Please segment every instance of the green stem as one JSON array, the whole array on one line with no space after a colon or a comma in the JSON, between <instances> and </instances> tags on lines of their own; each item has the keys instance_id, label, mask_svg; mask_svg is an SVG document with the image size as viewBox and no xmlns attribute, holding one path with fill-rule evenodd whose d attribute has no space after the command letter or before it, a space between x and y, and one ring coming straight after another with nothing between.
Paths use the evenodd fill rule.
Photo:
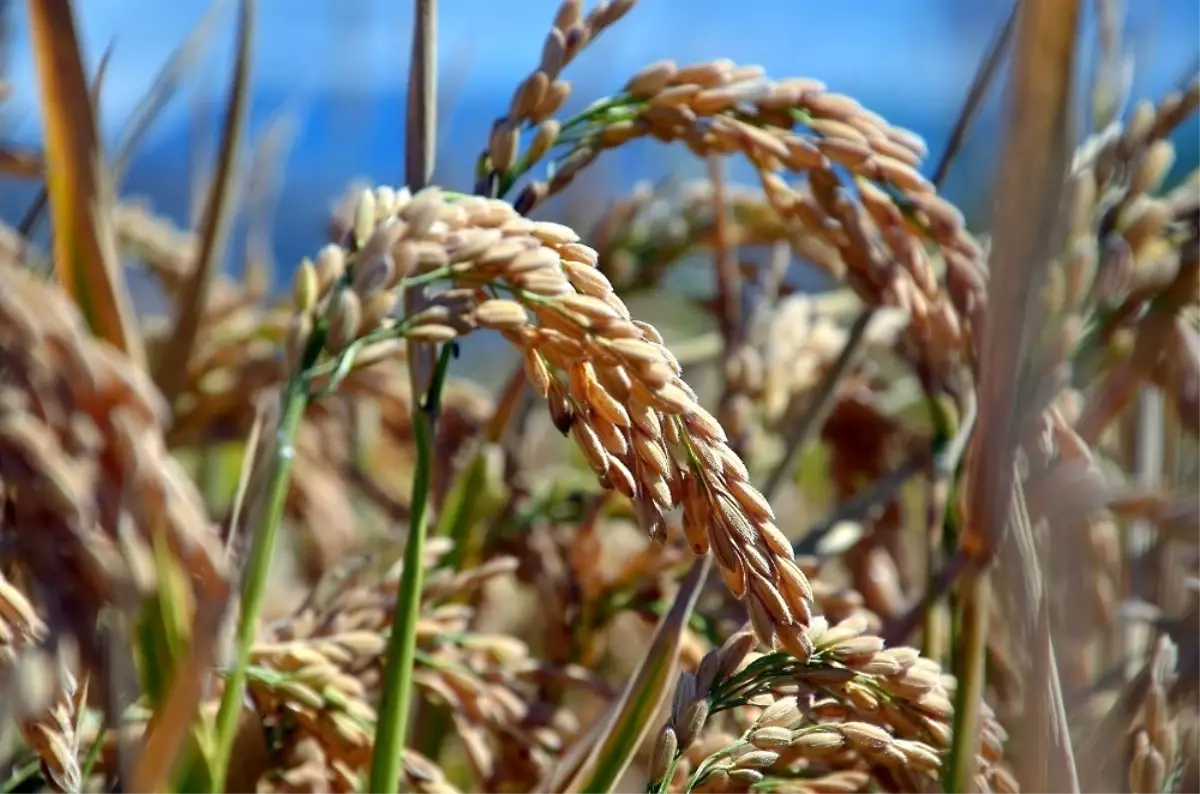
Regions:
<instances>
[{"instance_id":1,"label":"green stem","mask_svg":"<svg viewBox=\"0 0 1200 794\"><path fill-rule=\"evenodd\" d=\"M232 748L237 731L251 647L257 631L257 625L279 527L282 520L294 457L293 442L308 403L307 377L297 373L289 382L284 393L283 412L276 430L276 455L273 470L266 494L267 502L264 518L254 538L243 580L241 607L236 637L236 659L225 684L218 713L213 785L213 792L224 792ZM323 341L323 334L316 333L309 343L301 373L314 361Z\"/></svg>"},{"instance_id":2,"label":"green stem","mask_svg":"<svg viewBox=\"0 0 1200 794\"><path fill-rule=\"evenodd\" d=\"M975 790L973 780L976 770L976 756L979 746L980 719L982 710L990 590L986 570L975 574L966 584L960 607L961 613L958 639L961 644L955 656L954 667L958 682L954 706L952 745L943 783L945 792L966 792Z\"/></svg>"},{"instance_id":3,"label":"green stem","mask_svg":"<svg viewBox=\"0 0 1200 794\"><path fill-rule=\"evenodd\" d=\"M412 675L416 652L416 628L419 617L423 584L423 561L428 520L428 505L433 459L433 443L441 395L454 345L449 343L442 348L426 399L413 407L413 423L417 460L410 510L411 519L389 645L371 767L369 791L387 794L399 791L408 719L412 694Z\"/></svg>"},{"instance_id":4,"label":"green stem","mask_svg":"<svg viewBox=\"0 0 1200 794\"><path fill-rule=\"evenodd\" d=\"M585 130L576 136L567 134L593 121L630 100L627 94L620 94L613 97L598 101L564 123L561 128L554 142L548 147L547 152L566 144L576 144L593 131ZM503 199L515 183L533 168L541 158L531 159L527 150L509 170L499 175L495 197ZM623 117L634 118L646 103L634 103ZM621 119L608 119L610 123Z\"/></svg>"},{"instance_id":5,"label":"green stem","mask_svg":"<svg viewBox=\"0 0 1200 794\"><path fill-rule=\"evenodd\" d=\"M102 725L99 730L93 743L90 748L82 766L80 778L81 784L85 785L93 773L96 764L100 757L108 731L107 726Z\"/></svg>"},{"instance_id":6,"label":"green stem","mask_svg":"<svg viewBox=\"0 0 1200 794\"><path fill-rule=\"evenodd\" d=\"M437 535L450 538L453 543L447 554L445 565L452 570L461 570L468 550L468 545L475 518L475 508L478 504L480 495L487 487L487 459L485 450L481 449L474 455L463 474L462 479L451 496L445 515L441 517L436 528Z\"/></svg>"},{"instance_id":7,"label":"green stem","mask_svg":"<svg viewBox=\"0 0 1200 794\"><path fill-rule=\"evenodd\" d=\"M669 786L676 774L679 764L683 757L683 753L677 751L669 764L667 769L662 779L657 781L652 781L648 789L648 794L664 794L669 790Z\"/></svg>"},{"instance_id":8,"label":"green stem","mask_svg":"<svg viewBox=\"0 0 1200 794\"><path fill-rule=\"evenodd\" d=\"M36 775L40 770L40 761L37 757L29 761L22 766L16 768L11 772L9 777L0 787L0 792L7 794L14 791L25 784Z\"/></svg>"}]
</instances>

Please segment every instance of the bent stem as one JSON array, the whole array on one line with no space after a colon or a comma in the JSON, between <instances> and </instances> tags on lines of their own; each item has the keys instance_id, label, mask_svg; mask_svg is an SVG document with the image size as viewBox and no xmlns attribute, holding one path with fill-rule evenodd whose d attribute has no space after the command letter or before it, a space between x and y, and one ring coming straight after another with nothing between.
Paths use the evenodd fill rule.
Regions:
<instances>
[{"instance_id":1,"label":"bent stem","mask_svg":"<svg viewBox=\"0 0 1200 794\"><path fill-rule=\"evenodd\" d=\"M411 521L389 643L382 695L372 758L369 791L385 793L398 792L412 692L412 675L416 652L416 633L423 583L423 561L428 520L428 505L433 459L433 443L441 395L454 345L448 344L443 346L434 371L428 395L423 402L414 405L413 423L417 460L411 503Z\"/></svg>"}]
</instances>

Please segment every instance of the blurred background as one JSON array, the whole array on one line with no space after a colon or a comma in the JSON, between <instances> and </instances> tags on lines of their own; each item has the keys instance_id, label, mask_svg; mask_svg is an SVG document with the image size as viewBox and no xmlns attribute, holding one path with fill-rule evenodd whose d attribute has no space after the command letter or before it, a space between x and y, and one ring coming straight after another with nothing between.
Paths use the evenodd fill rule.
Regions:
<instances>
[{"instance_id":1,"label":"blurred background","mask_svg":"<svg viewBox=\"0 0 1200 794\"><path fill-rule=\"evenodd\" d=\"M667 57L686 64L724 56L743 64L760 63L771 77L812 76L926 138L931 152L925 171L933 171L979 63L1010 12L1009 0L859 0L842 4L804 0L644 0L623 25L599 38L567 72L575 87L561 118L620 88L628 76L652 61ZM286 284L294 263L324 243L329 209L355 180L395 184L402 181L404 96L411 27L410 3L391 0L261 0L255 32L249 133L241 166L260 202L245 211L229 248L231 263L240 257L247 225L264 232L274 284ZM102 131L110 148L164 63L211 10L216 15L208 43L138 150L120 192L186 227L199 211L194 185L203 184L215 150L233 62L234 4L221 0L87 0L76 5L77 24L92 74L110 47L100 103ZM559 0L456 0L440 3L439 150L436 181L447 188L471 191L474 166L494 117L504 113L515 85L538 63L542 41ZM1125 1L1123 41L1131 76L1128 95L1155 100L1190 72L1200 50L1200 5L1194 0ZM643 140L604 156L601 165L536 214L573 223L585 236L612 198L628 193L636 181L704 177L704 166L681 148ZM0 105L0 137L35 146L40 135L25 3L0 0L5 29L2 64L14 94ZM1002 91L995 85L942 193L966 212L970 226L982 232ZM39 186L26 182L0 182L0 218L14 224L25 214ZM1196 167L1198 129L1194 119L1179 131L1175 176ZM681 268L675 276L686 293L709 273L709 267ZM1094 59L1095 5L1088 3L1084 34ZM1087 112L1089 63L1081 69L1080 112ZM731 165L733 182L751 182L751 174L741 162ZM799 284L819 289L820 278L800 267Z\"/></svg>"}]
</instances>

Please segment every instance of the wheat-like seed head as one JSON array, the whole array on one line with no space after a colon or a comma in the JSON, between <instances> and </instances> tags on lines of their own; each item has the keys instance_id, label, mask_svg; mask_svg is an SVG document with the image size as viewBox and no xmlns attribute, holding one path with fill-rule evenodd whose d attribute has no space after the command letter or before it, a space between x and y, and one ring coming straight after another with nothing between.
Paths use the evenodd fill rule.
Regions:
<instances>
[{"instance_id":1,"label":"wheat-like seed head","mask_svg":"<svg viewBox=\"0 0 1200 794\"><path fill-rule=\"evenodd\" d=\"M71 672L61 665L56 677L55 697L48 710L36 715L24 715L20 721L21 732L27 744L38 756L44 778L53 790L61 792L76 792L80 790L82 772L80 762L80 737L77 729L81 706L86 700L86 683L82 688Z\"/></svg>"},{"instance_id":2,"label":"wheat-like seed head","mask_svg":"<svg viewBox=\"0 0 1200 794\"><path fill-rule=\"evenodd\" d=\"M46 659L38 647L48 639L47 627L25 595L0 573L0 692L5 693L0 698L5 718L12 707L25 743L37 754L45 779L56 791L78 791L80 782L80 769L78 760L79 736L76 730L79 706L86 698L86 687L81 688L74 675L61 658Z\"/></svg>"},{"instance_id":3,"label":"wheat-like seed head","mask_svg":"<svg viewBox=\"0 0 1200 794\"><path fill-rule=\"evenodd\" d=\"M557 11L543 45L539 65L520 82L512 96L507 114L493 123L485 159L488 166L483 187L493 185L500 176L517 165L522 130L532 130L531 147L524 155L525 160L531 162L540 158L558 138L562 126L553 118L570 96L571 83L560 74L589 44L631 10L637 0L605 0L584 15L582 0L564 0ZM480 193L491 193L490 189L483 189Z\"/></svg>"},{"instance_id":4,"label":"wheat-like seed head","mask_svg":"<svg viewBox=\"0 0 1200 794\"><path fill-rule=\"evenodd\" d=\"M1129 730L1128 790L1139 794L1171 790L1166 781L1182 772L1185 765L1195 762L1197 750L1195 742L1196 709L1193 703L1173 702L1168 696L1178 677L1178 649L1168 636L1159 636L1149 666L1149 683L1138 709L1138 724Z\"/></svg>"},{"instance_id":5,"label":"wheat-like seed head","mask_svg":"<svg viewBox=\"0 0 1200 794\"><path fill-rule=\"evenodd\" d=\"M796 662L781 654L752 653L749 633L736 633L721 647L706 655L695 673L683 673L677 686L668 723L659 734L651 766L652 780L661 781L673 762L683 760L682 769L722 791L729 781L752 784L775 769L803 770L807 775L842 773L864 766L864 773L901 790L926 790L937 781L943 760L950 747L954 679L913 648L884 649L883 640L866 632L866 620L854 617L831 627L819 617L809 629L815 652L806 662ZM982 729L982 756L978 781L981 790L1016 791L1017 785L1003 765L1004 732L986 705ZM743 704L751 706L751 718L739 738L720 732L707 735L707 724L727 709ZM678 778L668 790L678 790L683 780Z\"/></svg>"},{"instance_id":6,"label":"wheat-like seed head","mask_svg":"<svg viewBox=\"0 0 1200 794\"><path fill-rule=\"evenodd\" d=\"M95 619L102 608L134 609L156 585L153 546L161 542L187 574L196 603L223 603L228 587L228 570L196 488L165 449L162 436L167 414L160 395L142 372L112 348L90 337L73 305L56 287L12 266L0 265L0 474L10 519L3 528L45 611L52 631L66 630L77 639L85 665L95 660Z\"/></svg>"},{"instance_id":7,"label":"wheat-like seed head","mask_svg":"<svg viewBox=\"0 0 1200 794\"><path fill-rule=\"evenodd\" d=\"M550 767L566 736L575 735L579 725L566 710L547 711L547 705L539 701L535 684L562 674L535 661L524 643L512 636L482 633L472 628L475 610L462 602L494 578L512 574L515 560L497 556L480 566L456 573L444 568L431 571L424 588L422 613L416 632L421 653L412 680L425 700L447 710L476 772L489 788L530 785ZM299 722L305 734L316 740L329 763L338 765L347 775L360 775L368 765L376 717L373 705L381 684L387 630L391 629L396 590L403 572L395 569L379 580L363 568L338 582L315 603L268 628L252 652L251 691L264 718L286 715ZM447 544L434 542L426 561L431 568L446 552Z\"/></svg>"},{"instance_id":8,"label":"wheat-like seed head","mask_svg":"<svg viewBox=\"0 0 1200 794\"><path fill-rule=\"evenodd\" d=\"M22 648L43 641L47 632L47 628L26 595L2 574L0 574L0 667L6 668L15 663Z\"/></svg>"},{"instance_id":9,"label":"wheat-like seed head","mask_svg":"<svg viewBox=\"0 0 1200 794\"><path fill-rule=\"evenodd\" d=\"M960 212L941 197L916 168L926 153L924 143L911 132L894 127L849 97L829 92L820 81L804 78L770 81L757 66L741 66L721 60L681 67L669 60L651 65L629 80L623 93L597 103L563 128L562 145L567 148L548 183L531 183L513 202L522 213L562 189L603 151L649 135L663 142L682 141L698 156L743 154L759 172L767 201L801 252L817 253L816 262L835 268L868 304L900 307L911 317L912 344L929 380L937 384L952 375L957 362L973 361L972 332L983 306L983 251L966 229ZM519 175L530 160L528 156L498 179L503 186ZM804 185L790 186L779 174L784 171L807 175ZM939 288L937 270L946 270L947 287Z\"/></svg>"},{"instance_id":10,"label":"wheat-like seed head","mask_svg":"<svg viewBox=\"0 0 1200 794\"><path fill-rule=\"evenodd\" d=\"M804 628L811 616L811 586L794 561L790 544L776 526L770 505L749 483L745 466L730 449L721 426L697 402L695 394L680 378L681 368L653 326L634 319L596 266L598 255L565 226L522 218L505 202L473 197L450 200L435 188L411 196L389 189L363 193L357 210L351 249L329 245L312 265L302 265L296 276L297 312L288 346L296 363L319 321L325 324L325 348L335 356L354 346L385 345L398 336L445 343L478 327L497 330L521 352L529 382L547 400L558 430L572 437L603 485L630 498L647 533L659 538L665 530L665 512L682 506L685 532L695 553L713 552L731 592L746 600L763 642L777 642L801 656L807 653ZM449 288L429 296L428 305L401 319L394 317L394 291L407 278L449 281ZM387 312L365 314L360 307L388 302Z\"/></svg>"},{"instance_id":11,"label":"wheat-like seed head","mask_svg":"<svg viewBox=\"0 0 1200 794\"><path fill-rule=\"evenodd\" d=\"M1067 329L1067 343L1082 338L1086 319L1097 325L1081 363L1092 366L1102 350L1119 345L1125 354L1099 378L1075 424L1083 440L1093 444L1132 399L1141 381L1155 380L1171 398L1183 427L1195 429L1197 396L1200 392L1200 347L1196 343L1195 304L1200 275L1200 184L1195 173L1170 194L1154 196L1174 161L1174 148L1165 138L1195 112L1200 103L1200 80L1197 76L1181 91L1170 92L1157 103L1140 102L1124 125L1115 124L1086 143L1077 154L1065 213L1070 231L1058 280L1051 279L1045 299L1051 311L1068 315L1056 325ZM1076 307L1082 295L1090 299L1093 317L1080 317ZM1119 321L1139 317L1132 333Z\"/></svg>"},{"instance_id":12,"label":"wheat-like seed head","mask_svg":"<svg viewBox=\"0 0 1200 794\"><path fill-rule=\"evenodd\" d=\"M371 519L404 520L408 497L407 480L412 468L412 401L407 377L394 367L359 368L339 383L339 401L317 401L310 406L293 445L295 456L285 513L297 535L296 551L303 580L316 581L337 558L356 549L374 526ZM201 316L198 343L173 409L173 420L165 436L168 447L174 450L248 438L263 405L262 427L274 422L275 396L288 374L278 352L278 340L284 336L292 313L290 300L269 300L263 285L247 277L238 282L218 277L210 302ZM117 231L124 248L138 259L170 299L179 304L196 247L195 234L176 229L170 222L133 203L117 205ZM433 477L435 494L446 487L458 455L471 443L493 412L489 395L476 385L455 377L444 388L439 425L437 465ZM167 318L148 317L142 321L149 349L156 350L169 338L172 327ZM270 468L263 464L274 452L274 437L264 435L251 468L261 474ZM364 523L356 516L355 497L361 497L375 509ZM363 458L372 462L370 476L359 466ZM404 349L392 349L388 355L401 359Z\"/></svg>"}]
</instances>

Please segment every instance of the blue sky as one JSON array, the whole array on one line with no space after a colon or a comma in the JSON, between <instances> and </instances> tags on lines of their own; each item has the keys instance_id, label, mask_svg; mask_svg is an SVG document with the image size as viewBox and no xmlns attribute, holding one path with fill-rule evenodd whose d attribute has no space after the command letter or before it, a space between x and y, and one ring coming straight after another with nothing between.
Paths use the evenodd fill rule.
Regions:
<instances>
[{"instance_id":1,"label":"blue sky","mask_svg":"<svg viewBox=\"0 0 1200 794\"><path fill-rule=\"evenodd\" d=\"M763 65L771 76L812 75L926 137L933 152L939 151L986 46L1009 11L1007 0L643 0L628 17L590 46L566 74L576 83L569 112L614 89L642 65L666 56L686 63L720 57ZM410 33L410 3L399 0L259 0L253 71L251 141L279 114L287 112L293 130L285 164L285 185L276 210L277 255L290 262L319 243L319 214L355 178L396 181L401 171L403 90ZM536 63L557 0L441 0L439 40L443 101L441 162L459 164L443 181L461 189L494 117L504 112L513 87ZM107 45L115 44L103 89L101 122L110 141L161 65L212 5L212 0L76 0L78 24L89 63L94 66ZM215 0L221 8L217 36L200 69L160 117L133 168L128 188L153 198L156 208L180 220L185 213L190 143L197 115L214 130L228 82L234 25L234 2ZM1158 97L1197 56L1200 6L1195 0L1127 0L1127 44L1136 66L1133 97ZM17 93L4 107L4 135L35 141L39 128L24 2L14 0L7 72ZM610 159L614 190L637 175L655 178L680 168L703 173L682 151L649 145ZM993 144L985 115L946 191L953 200L963 197L990 163ZM0 216L8 217L24 209L19 189L0 197ZM990 117L993 128L1000 93L993 92Z\"/></svg>"},{"instance_id":2,"label":"blue sky","mask_svg":"<svg viewBox=\"0 0 1200 794\"><path fill-rule=\"evenodd\" d=\"M613 83L642 64L665 56L688 62L721 56L764 65L769 73L818 75L837 90L860 94L904 92L904 101L915 113L952 113L984 46L1008 9L1008 0L850 0L838 4L813 0L642 0L628 18L598 41L571 73L585 82ZM410 29L409 4L395 0L260 0L254 78L260 92L286 93L303 106L305 96L330 93L365 98L401 88ZM104 120L110 129L118 124L152 80L155 71L212 4L211 0L82 0L75 5L87 55L94 64L108 42L116 42L105 86ZM543 37L558 0L446 0L439 5L442 66L447 75L467 69L461 88L469 96L494 90L504 94L536 61ZM1195 56L1200 25L1200 6L1192 0L1126 0L1131 30L1129 40L1138 65L1138 88L1162 87ZM22 3L16 2L9 72L19 92L13 110L24 127L33 121L28 91L33 79ZM205 78L223 87L232 35L232 1L216 0L224 9L220 42L208 58ZM187 106L177 101L163 120L159 134L184 115Z\"/></svg>"}]
</instances>

